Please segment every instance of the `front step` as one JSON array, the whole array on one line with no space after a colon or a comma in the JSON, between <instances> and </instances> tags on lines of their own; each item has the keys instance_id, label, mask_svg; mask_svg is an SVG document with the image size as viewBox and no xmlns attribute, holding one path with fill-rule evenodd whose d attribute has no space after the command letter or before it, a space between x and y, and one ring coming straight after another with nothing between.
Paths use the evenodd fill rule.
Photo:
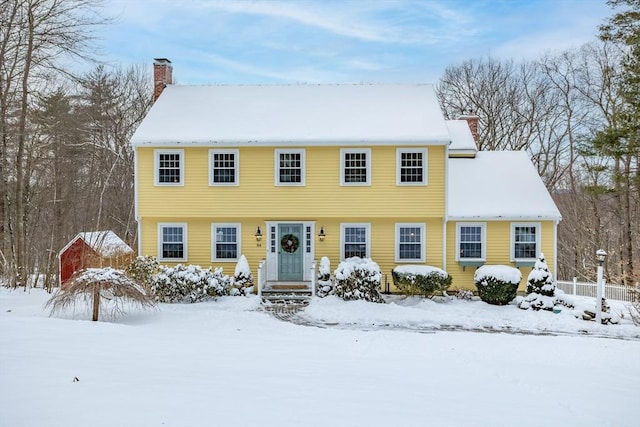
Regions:
<instances>
[{"instance_id":1,"label":"front step","mask_svg":"<svg viewBox=\"0 0 640 427\"><path fill-rule=\"evenodd\" d=\"M262 297L263 301L273 304L290 304L307 305L312 296L311 289L305 285L287 285L280 284L269 286L262 290Z\"/></svg>"}]
</instances>

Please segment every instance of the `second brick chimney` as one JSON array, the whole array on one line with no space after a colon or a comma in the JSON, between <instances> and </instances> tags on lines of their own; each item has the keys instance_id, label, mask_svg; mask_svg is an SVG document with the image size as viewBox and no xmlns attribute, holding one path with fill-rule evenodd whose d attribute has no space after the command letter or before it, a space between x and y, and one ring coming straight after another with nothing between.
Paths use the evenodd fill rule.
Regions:
<instances>
[{"instance_id":1,"label":"second brick chimney","mask_svg":"<svg viewBox=\"0 0 640 427\"><path fill-rule=\"evenodd\" d=\"M161 94L165 87L170 84L173 84L172 73L172 69L171 60L164 58L154 58L154 88L153 101L155 102Z\"/></svg>"},{"instance_id":2,"label":"second brick chimney","mask_svg":"<svg viewBox=\"0 0 640 427\"><path fill-rule=\"evenodd\" d=\"M468 124L475 142L477 143L479 135L478 132L478 127L479 117L471 111L468 113L464 113L457 118L460 120L466 120Z\"/></svg>"}]
</instances>

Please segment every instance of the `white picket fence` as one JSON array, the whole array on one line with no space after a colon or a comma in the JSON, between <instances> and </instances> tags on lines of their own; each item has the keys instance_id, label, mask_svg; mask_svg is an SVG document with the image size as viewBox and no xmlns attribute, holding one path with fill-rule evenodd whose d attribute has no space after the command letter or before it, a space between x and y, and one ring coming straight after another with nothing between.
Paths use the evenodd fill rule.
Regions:
<instances>
[{"instance_id":1,"label":"white picket fence","mask_svg":"<svg viewBox=\"0 0 640 427\"><path fill-rule=\"evenodd\" d=\"M568 294L597 298L597 288L595 283L578 282L575 277L572 281L564 281L558 280L556 283L558 288ZM629 302L633 302L638 297L632 287L607 284L605 281L605 298L609 299Z\"/></svg>"}]
</instances>

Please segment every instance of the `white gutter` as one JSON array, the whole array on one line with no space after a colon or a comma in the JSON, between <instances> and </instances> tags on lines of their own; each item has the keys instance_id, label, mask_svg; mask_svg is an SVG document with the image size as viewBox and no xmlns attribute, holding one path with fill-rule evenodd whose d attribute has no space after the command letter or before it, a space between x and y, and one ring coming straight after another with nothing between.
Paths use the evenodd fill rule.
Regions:
<instances>
[{"instance_id":1,"label":"white gutter","mask_svg":"<svg viewBox=\"0 0 640 427\"><path fill-rule=\"evenodd\" d=\"M134 145L133 147L134 151L134 217L137 223L137 252L138 256L142 256L142 228L138 210L139 206L138 195L139 197L138 186L138 181L139 177L138 172L138 147Z\"/></svg>"}]
</instances>

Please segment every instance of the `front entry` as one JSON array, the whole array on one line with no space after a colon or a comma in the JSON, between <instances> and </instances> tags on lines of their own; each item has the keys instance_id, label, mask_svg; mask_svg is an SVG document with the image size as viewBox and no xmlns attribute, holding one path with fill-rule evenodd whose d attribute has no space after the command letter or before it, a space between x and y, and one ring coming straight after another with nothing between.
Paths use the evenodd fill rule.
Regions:
<instances>
[{"instance_id":1,"label":"front entry","mask_svg":"<svg viewBox=\"0 0 640 427\"><path fill-rule=\"evenodd\" d=\"M278 253L278 281L303 281L303 224L278 224L278 237L276 242Z\"/></svg>"}]
</instances>

